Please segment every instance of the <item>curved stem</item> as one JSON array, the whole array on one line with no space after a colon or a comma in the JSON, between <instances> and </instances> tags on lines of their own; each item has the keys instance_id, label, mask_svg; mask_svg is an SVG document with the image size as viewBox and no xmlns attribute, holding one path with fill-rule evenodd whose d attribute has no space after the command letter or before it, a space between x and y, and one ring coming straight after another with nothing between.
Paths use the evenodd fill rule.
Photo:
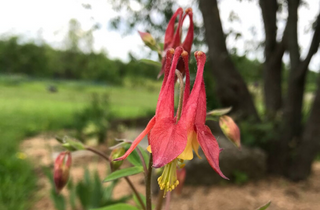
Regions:
<instances>
[{"instance_id":1,"label":"curved stem","mask_svg":"<svg viewBox=\"0 0 320 210\"><path fill-rule=\"evenodd\" d=\"M103 158L110 163L111 161L108 156L107 156L98 150L95 149L90 147L85 147L85 149L94 153L98 155Z\"/></svg>"},{"instance_id":2,"label":"curved stem","mask_svg":"<svg viewBox=\"0 0 320 210\"><path fill-rule=\"evenodd\" d=\"M130 177L124 177L127 182L133 191L137 198L141 206L144 210L146 210L146 206L145 206L144 202L143 202L141 197L132 183L129 178Z\"/></svg>"},{"instance_id":3,"label":"curved stem","mask_svg":"<svg viewBox=\"0 0 320 210\"><path fill-rule=\"evenodd\" d=\"M148 169L148 171L146 179L146 202L147 210L152 210L151 192L151 183L152 171L152 167L153 161L152 154L150 154L149 164Z\"/></svg>"},{"instance_id":4,"label":"curved stem","mask_svg":"<svg viewBox=\"0 0 320 210\"><path fill-rule=\"evenodd\" d=\"M148 171L145 160L141 152L141 151L138 146L134 149L136 149L139 156L141 160L143 168L144 168L145 174L145 178L147 176L148 172Z\"/></svg>"},{"instance_id":5,"label":"curved stem","mask_svg":"<svg viewBox=\"0 0 320 210\"><path fill-rule=\"evenodd\" d=\"M138 200L140 204L143 209L144 210L146 210L146 207L140 195L134 186L129 178L130 177L124 177L126 181L134 193ZM85 149L94 153L98 155L104 159L108 162L111 163L111 162L110 158L100 151L90 147L85 147Z\"/></svg>"}]
</instances>

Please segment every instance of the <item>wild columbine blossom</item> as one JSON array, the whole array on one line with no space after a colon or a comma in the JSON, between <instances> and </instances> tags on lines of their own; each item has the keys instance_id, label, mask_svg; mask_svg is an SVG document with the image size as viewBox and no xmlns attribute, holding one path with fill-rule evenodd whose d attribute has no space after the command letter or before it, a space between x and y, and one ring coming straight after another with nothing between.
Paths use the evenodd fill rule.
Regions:
<instances>
[{"instance_id":1,"label":"wild columbine blossom","mask_svg":"<svg viewBox=\"0 0 320 210\"><path fill-rule=\"evenodd\" d=\"M142 138L148 134L148 138L153 157L153 167L159 168L164 166L164 170L158 181L160 188L166 192L174 189L179 183L176 170L178 165L185 160L189 160L193 158L193 149L198 156L198 149L200 145L209 163L216 172L222 177L226 179L219 167L219 157L220 149L216 140L209 128L205 125L206 115L206 96L203 75L203 71L206 58L204 52L195 52L195 56L197 61L197 75L191 94L190 91L190 84L188 64L188 53L181 48L183 47L178 47L174 52L173 60L171 55L173 50L168 51L167 56L168 61L172 60L170 70L168 62L166 62L165 75L162 87L160 92L155 116L151 119L146 128L136 139L125 155L114 160L123 160L130 154L142 139ZM178 114L174 117L174 94L175 72L180 58L185 65L186 75L186 85L184 93L184 97L181 110L181 118L178 120Z\"/></svg>"},{"instance_id":2,"label":"wild columbine blossom","mask_svg":"<svg viewBox=\"0 0 320 210\"><path fill-rule=\"evenodd\" d=\"M193 41L194 31L193 14L191 8L186 9L184 14L182 8L178 8L171 18L168 24L165 34L163 49L160 49L160 46L156 42L152 35L148 33L139 31L139 34L144 43L152 50L157 51L161 59L162 67L161 71L158 75L158 78L164 73L165 69L166 57L161 55L166 55L167 51L172 48L174 49L180 46L189 54L190 54L191 49ZM182 26L184 21L187 16L189 17L189 22L190 22L187 34L185 39L181 44ZM183 62L179 61L177 68L184 76L185 71ZM175 23L178 16L178 21L177 26Z\"/></svg>"},{"instance_id":3,"label":"wild columbine blossom","mask_svg":"<svg viewBox=\"0 0 320 210\"><path fill-rule=\"evenodd\" d=\"M185 15L180 7L174 14L170 20L165 34L164 49L165 56L162 60L162 68L160 74L164 73L164 77L157 104L155 116L149 122L147 126L137 138L133 142L131 146L123 156L114 160L124 160L136 147L143 138L148 135L149 146L148 149L152 153L153 161L153 167L157 168L164 167L162 175L157 179L161 190L164 190L164 195L178 186L177 167L183 167L183 161L193 159L193 151L201 158L198 154L198 148L201 147L209 163L216 172L222 177L227 179L220 170L219 163L219 154L221 150L215 138L208 127L205 125L206 115L206 96L203 73L206 57L203 52L195 52L195 56L197 61L197 73L195 82L191 94L190 91L190 75L188 66L189 56L192 44L194 27L192 9L187 9ZM176 79L176 68L185 76L185 86L182 105L179 107L176 116L174 113L174 86ZM183 22L186 16L189 16L190 24L186 38L181 44L181 31ZM150 40L153 39L150 34L139 32L145 43L150 45ZM177 17L179 17L177 26L175 30L175 22Z\"/></svg>"},{"instance_id":4,"label":"wild columbine blossom","mask_svg":"<svg viewBox=\"0 0 320 210\"><path fill-rule=\"evenodd\" d=\"M179 46L181 46L189 55L190 53L193 41L194 31L193 15L192 10L191 8L186 9L184 16L183 14L183 10L182 8L178 8L177 10L171 18L168 24L165 34L164 47L163 51L165 54L167 50L171 48L175 48ZM186 37L183 43L181 43L182 26L186 16L189 16L190 23ZM185 73L184 66L181 60L178 64L177 69L184 75ZM162 59L162 68L158 76L159 78L164 72L164 67L166 62L166 58L164 56ZM176 29L175 30L175 26L176 18L179 17L178 22Z\"/></svg>"},{"instance_id":5,"label":"wild columbine blossom","mask_svg":"<svg viewBox=\"0 0 320 210\"><path fill-rule=\"evenodd\" d=\"M56 159L54 165L54 181L56 189L57 192L59 193L67 183L69 178L71 164L72 162L71 153L68 151L64 152L61 152Z\"/></svg>"}]
</instances>

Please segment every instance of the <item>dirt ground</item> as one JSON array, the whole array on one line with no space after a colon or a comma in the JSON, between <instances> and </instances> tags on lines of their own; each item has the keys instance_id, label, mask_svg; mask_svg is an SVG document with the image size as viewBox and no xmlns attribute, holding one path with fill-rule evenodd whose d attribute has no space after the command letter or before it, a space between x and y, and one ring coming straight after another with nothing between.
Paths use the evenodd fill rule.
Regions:
<instances>
[{"instance_id":1,"label":"dirt ground","mask_svg":"<svg viewBox=\"0 0 320 210\"><path fill-rule=\"evenodd\" d=\"M184 186L181 196L172 195L171 210L214 210L218 209L227 210L253 210L266 203L272 201L269 210L313 210L320 209L320 163L318 162L313 164L313 172L311 177L306 181L298 183L293 183L281 178L273 177L267 177L262 180L241 185L211 186ZM41 171L41 166L53 166L53 161L60 148L56 140L43 136L38 136L24 141L21 145L21 152L23 153L34 162L39 179L38 184L38 190L35 196L35 206L31 209L39 209L54 210L54 206L50 199L50 185L47 179ZM73 180L79 180L83 175L83 167L86 166L93 170L97 170L102 178L106 176L107 164L101 159L86 151L73 153L73 163L71 173ZM117 198L132 193L125 180L121 180L117 186L114 193L114 197ZM129 177L136 186L139 192L144 193L143 174ZM155 204L156 198L154 195L153 201ZM63 190L64 195L67 190Z\"/></svg>"}]
</instances>

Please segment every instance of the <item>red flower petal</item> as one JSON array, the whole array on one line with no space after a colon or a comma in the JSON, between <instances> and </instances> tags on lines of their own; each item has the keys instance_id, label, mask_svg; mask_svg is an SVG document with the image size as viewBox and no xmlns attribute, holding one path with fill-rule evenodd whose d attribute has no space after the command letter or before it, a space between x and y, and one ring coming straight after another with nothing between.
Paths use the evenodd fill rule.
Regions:
<instances>
[{"instance_id":1,"label":"red flower petal","mask_svg":"<svg viewBox=\"0 0 320 210\"><path fill-rule=\"evenodd\" d=\"M176 18L179 14L180 16L179 20L180 19L181 19L183 13L183 9L182 8L178 8L178 10L174 13L169 22L165 33L164 48L164 50L168 50L166 49L170 47L175 47L171 45L174 39L174 32L175 26L174 28Z\"/></svg>"},{"instance_id":2,"label":"red flower petal","mask_svg":"<svg viewBox=\"0 0 320 210\"><path fill-rule=\"evenodd\" d=\"M176 67L183 49L181 47L177 47L175 50L174 55L169 74L167 80L166 78L165 86L161 88L161 91L159 95L156 111L156 115L158 121L159 120L163 118L168 118L173 119L174 115L174 93L175 73Z\"/></svg>"},{"instance_id":3,"label":"red flower petal","mask_svg":"<svg viewBox=\"0 0 320 210\"><path fill-rule=\"evenodd\" d=\"M167 164L173 160L179 155L183 152L187 142L187 133L184 125L180 120L176 125L176 121L172 118L167 118L157 122L151 131L149 141L150 141L151 149L153 157L153 167L158 168L163 166Z\"/></svg>"},{"instance_id":4,"label":"red flower petal","mask_svg":"<svg viewBox=\"0 0 320 210\"><path fill-rule=\"evenodd\" d=\"M194 30L193 15L191 7L190 9L189 7L186 11L186 15L188 15L190 20L190 25L188 30L187 35L183 43L182 42L182 47L189 53L190 53L192 45L194 34Z\"/></svg>"},{"instance_id":5,"label":"red flower petal","mask_svg":"<svg viewBox=\"0 0 320 210\"><path fill-rule=\"evenodd\" d=\"M228 179L221 171L219 165L219 157L220 149L218 144L210 129L206 125L202 124L196 124L195 126L197 134L197 138L200 145L209 163L214 170L223 178Z\"/></svg>"},{"instance_id":6,"label":"red flower petal","mask_svg":"<svg viewBox=\"0 0 320 210\"><path fill-rule=\"evenodd\" d=\"M137 147L140 142L150 131L155 124L156 123L156 119L154 116L149 122L147 126L146 127L133 142L130 147L123 156L122 156L118 158L113 160L116 161L122 160L124 159L128 157L126 156L129 156L132 151Z\"/></svg>"}]
</instances>

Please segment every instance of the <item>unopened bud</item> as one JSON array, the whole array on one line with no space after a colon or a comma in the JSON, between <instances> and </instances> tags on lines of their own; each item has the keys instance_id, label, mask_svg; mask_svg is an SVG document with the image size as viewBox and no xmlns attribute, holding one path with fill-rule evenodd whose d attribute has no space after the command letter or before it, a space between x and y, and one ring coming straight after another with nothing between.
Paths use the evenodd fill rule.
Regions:
<instances>
[{"instance_id":1,"label":"unopened bud","mask_svg":"<svg viewBox=\"0 0 320 210\"><path fill-rule=\"evenodd\" d=\"M110 158L112 161L110 162L111 170L114 171L118 169L119 169L123 162L123 160L118 161L114 161L112 160L116 159L124 155L125 153L125 149L122 147L117 148L113 149L110 155Z\"/></svg>"},{"instance_id":2,"label":"unopened bud","mask_svg":"<svg viewBox=\"0 0 320 210\"><path fill-rule=\"evenodd\" d=\"M241 147L240 132L239 128L238 127L231 117L227 116L228 115L224 115L219 118L219 124L221 128L221 129L226 137L239 148Z\"/></svg>"},{"instance_id":3,"label":"unopened bud","mask_svg":"<svg viewBox=\"0 0 320 210\"><path fill-rule=\"evenodd\" d=\"M140 36L142 40L145 44L146 45L151 49L153 50L157 50L156 42L154 38L153 38L151 34L144 32L142 32L138 31Z\"/></svg>"},{"instance_id":4,"label":"unopened bud","mask_svg":"<svg viewBox=\"0 0 320 210\"><path fill-rule=\"evenodd\" d=\"M54 165L54 181L57 193L59 193L67 183L69 178L71 164L72 162L71 153L68 151L64 152L61 152L56 159Z\"/></svg>"}]
</instances>

